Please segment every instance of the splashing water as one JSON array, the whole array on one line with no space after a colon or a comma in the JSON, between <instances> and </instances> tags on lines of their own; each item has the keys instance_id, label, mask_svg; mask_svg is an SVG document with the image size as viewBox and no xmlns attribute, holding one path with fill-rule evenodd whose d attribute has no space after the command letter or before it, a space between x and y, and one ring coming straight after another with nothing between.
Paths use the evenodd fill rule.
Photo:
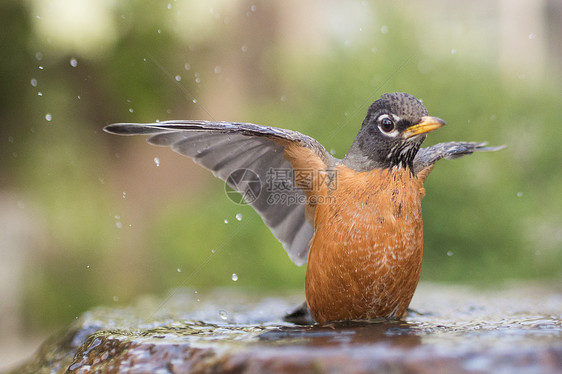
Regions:
<instances>
[{"instance_id":1,"label":"splashing water","mask_svg":"<svg viewBox=\"0 0 562 374\"><path fill-rule=\"evenodd\" d=\"M221 319L226 321L228 318L228 313L224 310L219 310L218 314Z\"/></svg>"}]
</instances>

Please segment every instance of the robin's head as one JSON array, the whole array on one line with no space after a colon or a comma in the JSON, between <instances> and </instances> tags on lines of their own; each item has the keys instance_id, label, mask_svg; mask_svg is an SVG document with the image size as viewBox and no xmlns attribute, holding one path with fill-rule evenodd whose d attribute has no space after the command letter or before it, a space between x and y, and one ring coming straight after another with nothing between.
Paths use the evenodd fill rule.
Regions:
<instances>
[{"instance_id":1,"label":"robin's head","mask_svg":"<svg viewBox=\"0 0 562 374\"><path fill-rule=\"evenodd\" d=\"M427 110L421 102L413 96L406 93L392 93L383 95L369 107L366 117L358 134L344 159L344 163L355 170L362 171L371 170L375 168L391 168L395 166L413 169L413 160L425 138L427 133L443 126L445 122L438 118L428 116Z\"/></svg>"}]
</instances>

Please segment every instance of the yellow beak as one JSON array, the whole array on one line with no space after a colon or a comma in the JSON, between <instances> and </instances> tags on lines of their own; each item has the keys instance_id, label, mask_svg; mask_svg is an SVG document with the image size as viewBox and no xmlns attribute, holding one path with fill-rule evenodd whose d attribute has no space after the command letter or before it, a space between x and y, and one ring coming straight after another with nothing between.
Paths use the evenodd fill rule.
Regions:
<instances>
[{"instance_id":1,"label":"yellow beak","mask_svg":"<svg viewBox=\"0 0 562 374\"><path fill-rule=\"evenodd\" d=\"M410 127L405 130L404 135L408 138L435 130L445 125L445 123L442 119L435 117L428 116L424 116L419 123Z\"/></svg>"}]
</instances>

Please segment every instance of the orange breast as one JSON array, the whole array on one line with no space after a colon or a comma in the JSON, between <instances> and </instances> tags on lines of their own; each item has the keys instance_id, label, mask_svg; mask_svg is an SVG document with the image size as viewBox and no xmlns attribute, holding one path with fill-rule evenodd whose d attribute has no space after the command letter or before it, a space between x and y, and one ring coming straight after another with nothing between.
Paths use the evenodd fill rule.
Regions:
<instances>
[{"instance_id":1,"label":"orange breast","mask_svg":"<svg viewBox=\"0 0 562 374\"><path fill-rule=\"evenodd\" d=\"M424 193L422 181L403 169L382 170L378 169L360 173L339 165L336 189L329 191L325 189L320 193L328 198L317 204L314 219L315 228L308 259L306 279L306 296L308 305L315 319L320 323L332 320L365 319L384 317L389 318L399 318L404 314L410 302L418 282L421 269L423 249L423 228L421 212L421 199Z\"/></svg>"}]
</instances>

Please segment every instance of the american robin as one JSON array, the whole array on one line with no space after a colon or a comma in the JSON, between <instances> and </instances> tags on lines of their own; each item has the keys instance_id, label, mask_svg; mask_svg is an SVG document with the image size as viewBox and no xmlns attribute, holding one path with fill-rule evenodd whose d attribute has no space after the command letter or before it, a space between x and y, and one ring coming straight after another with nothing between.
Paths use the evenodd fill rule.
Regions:
<instances>
[{"instance_id":1,"label":"american robin","mask_svg":"<svg viewBox=\"0 0 562 374\"><path fill-rule=\"evenodd\" d=\"M443 158L454 158L480 151L493 151L502 147L486 147L486 143L466 142L449 142L420 149L427 133L446 125L443 120L430 116L421 101L406 93L392 93L383 95L370 106L361 127L348 152L343 159L334 158L318 141L299 132L247 123L195 121L168 121L149 124L118 123L106 126L105 132L122 135L149 135L148 143L169 147L206 168L246 196L253 196L250 202L297 265L307 264L305 283L306 303L314 319L321 324L331 321L382 318L396 319L403 317L415 291L421 271L423 248L423 230L421 200L425 192L423 183L437 161ZM263 182L274 181L256 191L254 183L231 177L241 170L251 170ZM285 178L288 170L292 178Z\"/></svg>"}]
</instances>

